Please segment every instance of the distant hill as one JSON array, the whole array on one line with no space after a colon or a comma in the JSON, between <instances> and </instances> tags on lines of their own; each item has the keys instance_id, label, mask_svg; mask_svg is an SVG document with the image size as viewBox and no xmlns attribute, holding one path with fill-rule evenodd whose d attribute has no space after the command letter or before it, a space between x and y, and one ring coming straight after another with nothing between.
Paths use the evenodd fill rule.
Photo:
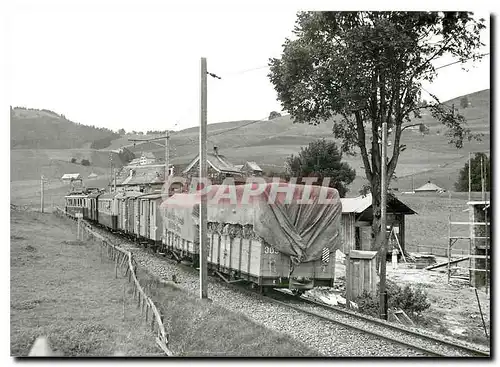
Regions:
<instances>
[{"instance_id":1,"label":"distant hill","mask_svg":"<svg viewBox=\"0 0 500 367\"><path fill-rule=\"evenodd\" d=\"M63 115L47 110L28 109L20 107L11 108L10 117L11 149L68 149L81 148L85 146L89 148L100 149L108 147L113 139L119 138L119 135L108 129L84 125L70 121Z\"/></svg>"},{"instance_id":2,"label":"distant hill","mask_svg":"<svg viewBox=\"0 0 500 367\"><path fill-rule=\"evenodd\" d=\"M429 135L422 136L418 129L405 131L402 139L407 148L400 156L396 175L398 179L392 182L391 186L406 190L411 189L413 175L415 188L430 180L447 189L452 189L459 170L467 160L469 152L489 150L490 146L490 89L468 94L469 107L465 108L460 107L461 96L442 103L455 107L467 120L467 127L476 133L484 133L483 141L465 142L462 150L448 144L448 139L445 135L446 129L425 110L421 119L413 119L412 123L423 123L429 127ZM217 123L208 125L208 150L213 149L214 144L234 164L242 164L248 160L255 161L266 171L283 171L286 157L299 152L301 147L305 146L314 140L322 138L334 140L332 132L333 120L315 126L304 124L294 124L289 116L282 116L269 121L241 121ZM173 133L170 142L171 163L180 167L190 161L198 152L198 128L194 127ZM365 182L360 156L343 157L356 170L357 176L348 195L355 195ZM151 151L159 158L164 158L164 149L151 143L128 147L135 153ZM371 134L367 132L368 142Z\"/></svg>"}]
</instances>

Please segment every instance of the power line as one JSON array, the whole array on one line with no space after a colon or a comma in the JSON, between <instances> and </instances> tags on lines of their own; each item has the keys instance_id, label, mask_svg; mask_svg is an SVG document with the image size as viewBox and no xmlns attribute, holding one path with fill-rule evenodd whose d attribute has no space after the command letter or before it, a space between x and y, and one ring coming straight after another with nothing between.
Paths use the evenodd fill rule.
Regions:
<instances>
[{"instance_id":1,"label":"power line","mask_svg":"<svg viewBox=\"0 0 500 367\"><path fill-rule=\"evenodd\" d=\"M434 69L437 70L443 68L459 63L464 62L461 60L457 60L457 61L447 64L437 67ZM486 53L478 56L480 56L480 57L489 55L491 53ZM466 61L472 59L472 57L465 60Z\"/></svg>"}]
</instances>

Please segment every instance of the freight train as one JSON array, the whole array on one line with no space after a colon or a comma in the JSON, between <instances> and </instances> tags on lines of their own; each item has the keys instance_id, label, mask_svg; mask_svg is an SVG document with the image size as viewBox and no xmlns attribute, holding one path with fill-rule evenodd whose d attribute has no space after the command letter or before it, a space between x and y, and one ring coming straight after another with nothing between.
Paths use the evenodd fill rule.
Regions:
<instances>
[{"instance_id":1,"label":"freight train","mask_svg":"<svg viewBox=\"0 0 500 367\"><path fill-rule=\"evenodd\" d=\"M269 183L231 186L213 185L207 194L207 262L209 270L228 282L249 281L262 290L266 288L289 288L296 294L320 286L333 286L335 271L335 252L340 246L341 203L337 190L327 187ZM159 253L181 261L187 261L197 268L199 263L199 214L200 192L190 193L178 193L168 197L159 192L146 193L134 191L126 191L111 193L95 190L91 192L71 193L65 197L66 213L73 217L80 217L113 232L124 234ZM308 203L300 200L308 192ZM286 190L291 190L291 196L287 197ZM328 201L323 203L322 198Z\"/></svg>"}]
</instances>

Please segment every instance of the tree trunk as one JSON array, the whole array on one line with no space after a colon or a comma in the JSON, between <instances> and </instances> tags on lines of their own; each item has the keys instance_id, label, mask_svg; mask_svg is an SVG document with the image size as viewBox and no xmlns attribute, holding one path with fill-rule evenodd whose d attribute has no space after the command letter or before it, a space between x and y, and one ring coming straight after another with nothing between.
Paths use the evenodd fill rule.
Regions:
<instances>
[{"instance_id":1,"label":"tree trunk","mask_svg":"<svg viewBox=\"0 0 500 367\"><path fill-rule=\"evenodd\" d=\"M379 251L381 242L381 227L380 229L381 221L381 190L379 177L378 175L373 177L375 182L371 183L372 200L373 220L372 225L371 242L370 247L372 251Z\"/></svg>"}]
</instances>

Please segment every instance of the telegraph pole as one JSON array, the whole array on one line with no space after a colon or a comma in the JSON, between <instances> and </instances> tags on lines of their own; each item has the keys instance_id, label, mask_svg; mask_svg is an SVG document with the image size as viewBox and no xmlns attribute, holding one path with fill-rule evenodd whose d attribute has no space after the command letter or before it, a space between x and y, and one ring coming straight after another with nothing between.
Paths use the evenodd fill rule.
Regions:
<instances>
[{"instance_id":1,"label":"telegraph pole","mask_svg":"<svg viewBox=\"0 0 500 367\"><path fill-rule=\"evenodd\" d=\"M382 127L381 152L381 234L382 238L381 245L380 279L380 298L379 302L380 312L380 318L387 320L387 312L386 275L386 262L387 250L386 246L387 240L386 219L387 197L387 157L387 122L383 120Z\"/></svg>"},{"instance_id":2,"label":"telegraph pole","mask_svg":"<svg viewBox=\"0 0 500 367\"><path fill-rule=\"evenodd\" d=\"M468 197L468 201L471 201L471 154L469 151L469 157L468 174L468 184L469 188Z\"/></svg>"},{"instance_id":3,"label":"telegraph pole","mask_svg":"<svg viewBox=\"0 0 500 367\"><path fill-rule=\"evenodd\" d=\"M167 181L167 179L170 173L169 166L169 134L168 129L165 138L165 174L164 172L165 181Z\"/></svg>"},{"instance_id":4,"label":"telegraph pole","mask_svg":"<svg viewBox=\"0 0 500 367\"><path fill-rule=\"evenodd\" d=\"M199 174L201 182L206 186L207 170L207 63L206 58L201 58L201 88L200 111L200 124L199 153L200 158L199 163ZM208 298L208 289L207 278L208 274L207 269L207 198L206 194L202 194L201 197L199 215L199 244L200 248L199 252L200 256L200 298L204 299Z\"/></svg>"},{"instance_id":5,"label":"telegraph pole","mask_svg":"<svg viewBox=\"0 0 500 367\"><path fill-rule=\"evenodd\" d=\"M45 176L41 175L41 196L40 209L41 213L44 213L44 177Z\"/></svg>"}]
</instances>

